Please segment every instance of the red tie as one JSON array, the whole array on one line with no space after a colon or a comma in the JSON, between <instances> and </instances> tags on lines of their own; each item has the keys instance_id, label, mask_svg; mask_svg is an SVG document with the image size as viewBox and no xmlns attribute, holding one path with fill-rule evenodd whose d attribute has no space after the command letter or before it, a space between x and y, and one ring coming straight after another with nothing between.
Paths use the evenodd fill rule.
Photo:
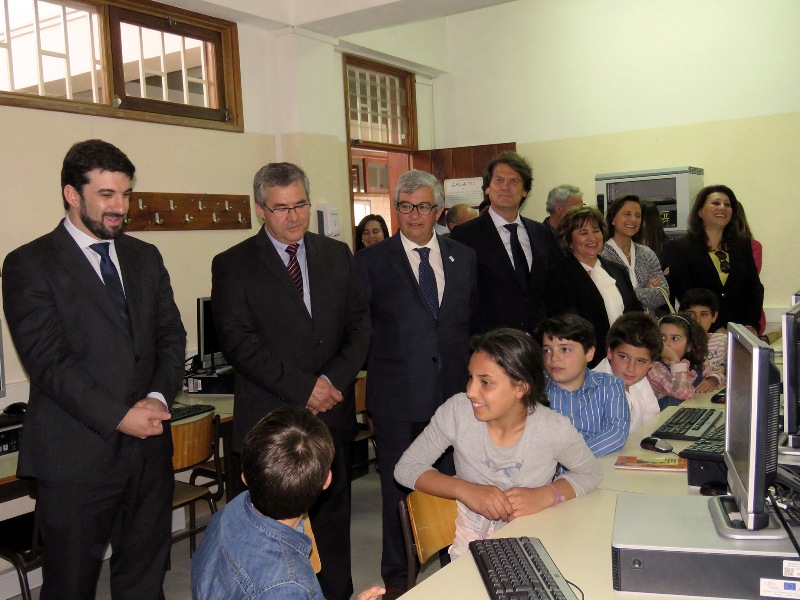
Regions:
<instances>
[{"instance_id":1,"label":"red tie","mask_svg":"<svg viewBox=\"0 0 800 600\"><path fill-rule=\"evenodd\" d=\"M296 286L302 297L303 293L303 281L302 274L296 255L299 247L299 243L293 243L288 245L285 251L290 256L287 267L289 274Z\"/></svg>"}]
</instances>

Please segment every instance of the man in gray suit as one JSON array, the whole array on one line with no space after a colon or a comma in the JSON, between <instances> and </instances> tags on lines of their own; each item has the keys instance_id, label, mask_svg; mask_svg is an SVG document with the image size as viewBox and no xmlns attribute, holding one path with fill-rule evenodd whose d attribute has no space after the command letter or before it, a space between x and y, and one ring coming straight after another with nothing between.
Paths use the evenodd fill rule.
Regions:
<instances>
[{"instance_id":1,"label":"man in gray suit","mask_svg":"<svg viewBox=\"0 0 800 600\"><path fill-rule=\"evenodd\" d=\"M356 263L369 299L373 322L373 332L367 364L367 407L374 421L383 500L383 550L381 572L388 591L385 598L397 597L407 587L407 569L397 503L409 492L393 480L394 468L402 454L425 427L438 407L449 397L465 389L467 372L469 324L477 301L477 278L475 254L473 250L434 233L434 226L444 206L442 186L432 174L413 169L399 177L393 199L400 231L390 238L356 253ZM439 469L453 475L452 454Z\"/></svg>"},{"instance_id":2,"label":"man in gray suit","mask_svg":"<svg viewBox=\"0 0 800 600\"><path fill-rule=\"evenodd\" d=\"M170 545L171 501L174 484L168 410L180 388L185 355L185 333L162 258L154 246L122 234L135 167L118 148L99 139L74 144L64 159L61 176L63 200L67 215L54 231L11 252L4 262L2 279L4 308L13 341L30 379L30 398L22 432L18 476L36 478L44 548L42 599L93 599L105 547L111 540L111 595L116 600L163 599L162 586Z\"/></svg>"},{"instance_id":3,"label":"man in gray suit","mask_svg":"<svg viewBox=\"0 0 800 600\"><path fill-rule=\"evenodd\" d=\"M245 433L273 409L288 404L306 407L329 427L336 447L332 469L333 482L314 505L310 513L322 565L319 581L327 600L346 600L352 593L350 546L350 445L355 433L354 381L366 357L370 330L369 309L358 280L348 245L307 231L310 219L309 181L300 167L289 163L270 163L258 171L254 179L254 200L265 227L255 235L215 257L212 264L212 303L216 327L223 353L235 370L233 451L239 452Z\"/></svg>"}]
</instances>

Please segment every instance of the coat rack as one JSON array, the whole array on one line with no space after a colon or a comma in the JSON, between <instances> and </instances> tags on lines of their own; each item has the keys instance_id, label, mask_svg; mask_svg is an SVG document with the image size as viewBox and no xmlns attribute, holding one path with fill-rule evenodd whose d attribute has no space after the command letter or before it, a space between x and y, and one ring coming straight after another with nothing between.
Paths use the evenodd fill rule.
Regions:
<instances>
[{"instance_id":1,"label":"coat rack","mask_svg":"<svg viewBox=\"0 0 800 600\"><path fill-rule=\"evenodd\" d=\"M251 229L251 216L250 197L246 195L168 193L154 192L135 192L131 196L130 206L126 219L125 231L173 231Z\"/></svg>"}]
</instances>

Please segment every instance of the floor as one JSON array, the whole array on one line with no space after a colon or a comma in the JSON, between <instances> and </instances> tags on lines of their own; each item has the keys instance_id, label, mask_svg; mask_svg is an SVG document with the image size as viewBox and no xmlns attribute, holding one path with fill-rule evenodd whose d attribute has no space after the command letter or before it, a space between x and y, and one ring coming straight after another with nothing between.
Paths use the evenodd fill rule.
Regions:
<instances>
[{"instance_id":1,"label":"floor","mask_svg":"<svg viewBox=\"0 0 800 600\"><path fill-rule=\"evenodd\" d=\"M354 480L352 486L353 515L351 529L353 553L352 557L354 586L357 593L371 586L380 584L381 513L380 482L373 465L367 475ZM167 600L191 600L188 539L174 545L172 551L172 569L167 573L164 589ZM101 574L96 599L101 600L110 600L108 561L105 562ZM417 580L421 580L438 570L439 564L437 558L432 558L424 567ZM33 591L34 600L38 600L39 592L38 588ZM11 600L21 600L20 595Z\"/></svg>"}]
</instances>

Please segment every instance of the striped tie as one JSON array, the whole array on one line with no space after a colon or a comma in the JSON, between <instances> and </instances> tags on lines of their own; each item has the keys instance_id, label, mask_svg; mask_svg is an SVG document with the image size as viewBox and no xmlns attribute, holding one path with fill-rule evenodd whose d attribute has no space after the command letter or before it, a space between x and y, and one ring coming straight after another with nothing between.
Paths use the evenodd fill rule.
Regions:
<instances>
[{"instance_id":1,"label":"striped tie","mask_svg":"<svg viewBox=\"0 0 800 600\"><path fill-rule=\"evenodd\" d=\"M296 286L302 297L303 293L303 279L302 274L296 255L299 247L299 243L293 243L288 245L285 251L290 256L287 266L289 274Z\"/></svg>"}]
</instances>

